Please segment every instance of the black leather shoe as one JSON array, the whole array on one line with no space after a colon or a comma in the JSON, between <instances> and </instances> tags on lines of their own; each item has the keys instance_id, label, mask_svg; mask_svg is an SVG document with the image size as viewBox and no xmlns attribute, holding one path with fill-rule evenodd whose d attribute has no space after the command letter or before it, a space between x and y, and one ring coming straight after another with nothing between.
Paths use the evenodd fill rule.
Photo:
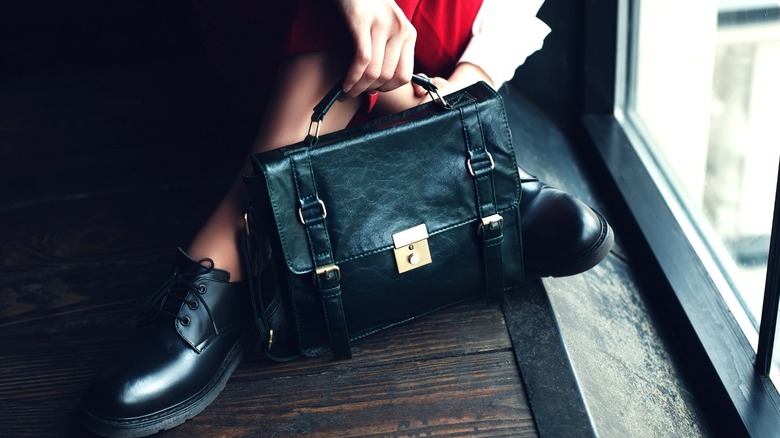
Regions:
<instances>
[{"instance_id":1,"label":"black leather shoe","mask_svg":"<svg viewBox=\"0 0 780 438\"><path fill-rule=\"evenodd\" d=\"M520 212L525 270L527 275L547 277L560 277L574 275L585 271L593 267L606 257L614 242L614 234L606 220L598 213L574 197L562 191L547 185L534 176L519 168L522 185Z\"/></svg>"},{"instance_id":2,"label":"black leather shoe","mask_svg":"<svg viewBox=\"0 0 780 438\"><path fill-rule=\"evenodd\" d=\"M173 275L150 300L150 311L129 340L123 344L117 357L94 378L83 399L81 407L83 422L88 429L98 434L111 437L136 437L148 435L177 426L199 413L215 399L253 342L256 333L252 321L251 302L248 287L243 283L229 283L230 273L213 268L213 261L206 259L195 262L179 249L179 259Z\"/></svg>"}]
</instances>

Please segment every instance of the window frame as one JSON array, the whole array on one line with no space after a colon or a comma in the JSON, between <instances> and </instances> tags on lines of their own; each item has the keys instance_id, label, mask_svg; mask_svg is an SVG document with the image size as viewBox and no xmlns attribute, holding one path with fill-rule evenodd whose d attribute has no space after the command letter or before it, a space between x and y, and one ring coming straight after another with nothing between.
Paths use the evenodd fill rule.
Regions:
<instances>
[{"instance_id":1,"label":"window frame","mask_svg":"<svg viewBox=\"0 0 780 438\"><path fill-rule=\"evenodd\" d=\"M692 360L691 369L705 391L724 403L709 401L727 417L737 418L744 428L739 430L754 436L770 436L780 429L780 396L769 378L758 374L754 369L755 352L726 305L715 280L710 275L674 212L675 205L668 204L664 188L656 184L652 168L646 167L647 158L642 156L643 146L636 143L641 139L622 115L621 110L626 101L623 93L631 66L632 48L631 38L633 7L638 0L586 0L583 9L582 88L578 122L582 139L591 146L619 199L628 212L637 247L653 260L643 266L643 274L653 277L658 302L666 314L664 318L675 331L677 339Z\"/></svg>"}]
</instances>

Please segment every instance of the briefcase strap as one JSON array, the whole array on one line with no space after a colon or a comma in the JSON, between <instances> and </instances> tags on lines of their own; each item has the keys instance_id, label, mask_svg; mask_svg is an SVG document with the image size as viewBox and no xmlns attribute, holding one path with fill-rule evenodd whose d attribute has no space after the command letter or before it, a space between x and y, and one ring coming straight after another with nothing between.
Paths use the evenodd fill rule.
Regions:
<instances>
[{"instance_id":1,"label":"briefcase strap","mask_svg":"<svg viewBox=\"0 0 780 438\"><path fill-rule=\"evenodd\" d=\"M335 359L346 359L351 358L351 349L347 325L342 303L340 281L340 271L335 262L325 221L327 214L326 206L318 195L311 162L310 152L308 148L294 152L288 156L291 161L296 190L299 203L298 217L305 229L314 266L314 281L319 292L322 304L330 341L332 353Z\"/></svg>"},{"instance_id":2,"label":"briefcase strap","mask_svg":"<svg viewBox=\"0 0 780 438\"><path fill-rule=\"evenodd\" d=\"M262 253L260 249L264 246L263 239L257 235L257 228L253 233L252 229L253 213L253 209L250 205L244 215L245 232L240 240L242 259L244 263L244 269L250 293L254 321L258 332L260 335L260 343L265 345L270 352L273 342L273 333L265 310L266 306L263 299L263 294L261 277L266 266L262 266Z\"/></svg>"},{"instance_id":3,"label":"briefcase strap","mask_svg":"<svg viewBox=\"0 0 780 438\"><path fill-rule=\"evenodd\" d=\"M335 103L343 94L342 82L338 82L334 86L313 109L309 131L305 141L310 146L314 146L319 139L320 126L326 114ZM433 101L438 102L443 108L450 108L450 106L438 91L438 87L427 77L414 74L411 79L412 83L417 84L427 91Z\"/></svg>"},{"instance_id":4,"label":"briefcase strap","mask_svg":"<svg viewBox=\"0 0 780 438\"><path fill-rule=\"evenodd\" d=\"M477 231L481 237L483 248L483 272L485 276L486 298L487 303L502 302L503 298L504 282L502 245L503 241L503 218L499 215L495 193L494 172L495 163L487 147L482 128L482 122L477 104L473 103L464 107L458 107L464 132L469 157L467 161L467 168L474 180L477 204L480 222Z\"/></svg>"}]
</instances>

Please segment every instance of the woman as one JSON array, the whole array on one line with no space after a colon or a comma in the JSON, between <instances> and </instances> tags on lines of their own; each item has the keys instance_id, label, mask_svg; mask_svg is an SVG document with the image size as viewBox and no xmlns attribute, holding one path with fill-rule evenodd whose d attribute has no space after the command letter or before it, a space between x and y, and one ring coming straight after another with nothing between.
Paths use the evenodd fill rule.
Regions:
<instances>
[{"instance_id":1,"label":"woman","mask_svg":"<svg viewBox=\"0 0 780 438\"><path fill-rule=\"evenodd\" d=\"M334 131L361 120L406 109L428 99L423 91L410 85L411 72L427 73L444 94L482 80L497 88L509 79L527 56L540 48L549 28L535 17L542 0L463 0L459 1L409 0L303 0L298 4L282 51L285 57L269 104L250 153L263 152L302 140L309 128L309 110L340 79L347 96L330 110L325 130ZM244 227L242 213L248 195L239 177L185 252L181 251L173 274L150 300L150 311L115 360L96 375L82 402L83 423L92 431L107 436L143 436L177 426L206 408L216 397L254 339L249 291L237 241ZM525 243L526 272L539 275L571 275L592 267L604 257L612 244L611 231L600 216L565 193L549 188L523 171L522 229ZM284 340L286 314L277 299L266 309L272 326L282 336L267 353L272 357L284 355L295 346ZM510 46L512 50L494 48Z\"/></svg>"}]
</instances>

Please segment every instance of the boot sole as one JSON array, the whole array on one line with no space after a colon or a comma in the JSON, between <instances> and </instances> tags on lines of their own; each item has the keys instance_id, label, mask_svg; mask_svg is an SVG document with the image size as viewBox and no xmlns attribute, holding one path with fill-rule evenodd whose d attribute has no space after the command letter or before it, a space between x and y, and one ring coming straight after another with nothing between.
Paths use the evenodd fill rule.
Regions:
<instances>
[{"instance_id":1,"label":"boot sole","mask_svg":"<svg viewBox=\"0 0 780 438\"><path fill-rule=\"evenodd\" d=\"M107 418L90 412L82 406L82 424L89 430L101 436L112 438L134 438L152 435L161 431L171 429L180 425L200 413L214 401L224 388L229 378L249 350L250 341L249 337L244 337L236 345L223 363L222 367L210 384L196 395L174 407L152 415L123 420Z\"/></svg>"}]
</instances>

